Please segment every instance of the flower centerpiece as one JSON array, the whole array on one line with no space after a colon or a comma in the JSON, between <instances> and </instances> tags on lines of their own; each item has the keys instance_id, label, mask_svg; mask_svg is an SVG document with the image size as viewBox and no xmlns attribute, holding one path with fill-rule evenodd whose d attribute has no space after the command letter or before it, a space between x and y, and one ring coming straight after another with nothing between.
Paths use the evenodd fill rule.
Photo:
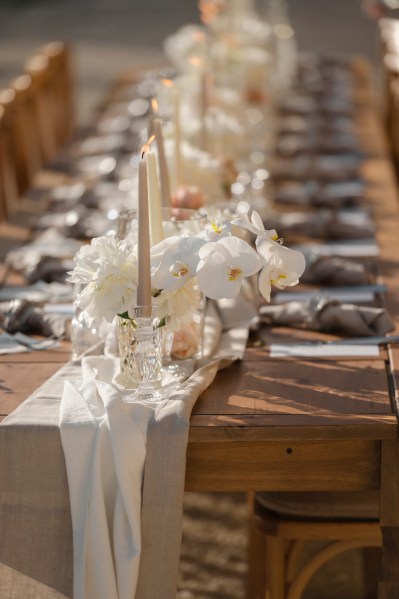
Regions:
<instances>
[{"instance_id":1,"label":"flower centerpiece","mask_svg":"<svg viewBox=\"0 0 399 599\"><path fill-rule=\"evenodd\" d=\"M173 331L177 331L190 324L203 296L214 300L238 297L244 279L258 273L259 292L269 302L272 284L280 289L297 284L305 268L305 259L302 253L284 246L275 230L265 230L260 215L245 202L240 202L234 217L229 219L222 215L211 218L203 229L195 234L184 233L168 237L151 248L151 281L153 304L157 306L158 327L166 326ZM75 267L69 274L69 281L85 286L75 301L77 305L84 312L89 322L104 320L111 322L117 316L123 319L134 320L133 311L136 301L138 264L137 245L131 248L125 240L117 241L112 235L92 239L90 244L81 248L75 256ZM254 245L232 233L232 225L245 229L254 235Z\"/></svg>"}]
</instances>

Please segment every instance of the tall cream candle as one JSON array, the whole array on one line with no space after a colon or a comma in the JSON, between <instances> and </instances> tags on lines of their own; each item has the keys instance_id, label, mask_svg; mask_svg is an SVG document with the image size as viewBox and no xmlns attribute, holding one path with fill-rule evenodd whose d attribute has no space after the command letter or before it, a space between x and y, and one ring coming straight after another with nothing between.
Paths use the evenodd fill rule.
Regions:
<instances>
[{"instance_id":1,"label":"tall cream candle","mask_svg":"<svg viewBox=\"0 0 399 599\"><path fill-rule=\"evenodd\" d=\"M199 95L199 117L201 125L201 149L205 151L208 149L207 135L206 126L206 118L208 106L208 77L206 72L202 71L201 73Z\"/></svg>"},{"instance_id":2,"label":"tall cream candle","mask_svg":"<svg viewBox=\"0 0 399 599\"><path fill-rule=\"evenodd\" d=\"M175 181L176 191L179 186L183 184L182 156L181 155L181 136L180 113L180 92L178 88L173 88L173 103L175 139L174 150L175 148Z\"/></svg>"},{"instance_id":3,"label":"tall cream candle","mask_svg":"<svg viewBox=\"0 0 399 599\"><path fill-rule=\"evenodd\" d=\"M150 242L152 246L163 240L164 236L163 231L160 193L155 155L153 151L148 151L145 156L147 163L148 190L149 202L149 215L150 237Z\"/></svg>"},{"instance_id":4,"label":"tall cream candle","mask_svg":"<svg viewBox=\"0 0 399 599\"><path fill-rule=\"evenodd\" d=\"M169 174L166 161L163 138L162 125L161 121L158 117L153 120L153 131L156 138L159 159L160 181L161 185L161 189L162 205L168 208L171 204L171 198L170 191Z\"/></svg>"},{"instance_id":5,"label":"tall cream candle","mask_svg":"<svg viewBox=\"0 0 399 599\"><path fill-rule=\"evenodd\" d=\"M138 202L138 272L137 295L137 306L151 306L151 278L150 255L149 215L148 193L147 172L147 163L143 158L139 163L139 172L138 183L139 187Z\"/></svg>"}]
</instances>

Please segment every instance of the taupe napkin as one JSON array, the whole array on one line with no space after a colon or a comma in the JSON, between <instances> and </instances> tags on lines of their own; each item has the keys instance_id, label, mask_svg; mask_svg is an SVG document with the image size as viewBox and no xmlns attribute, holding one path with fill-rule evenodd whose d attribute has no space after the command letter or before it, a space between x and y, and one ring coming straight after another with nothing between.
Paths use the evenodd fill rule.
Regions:
<instances>
[{"instance_id":1,"label":"taupe napkin","mask_svg":"<svg viewBox=\"0 0 399 599\"><path fill-rule=\"evenodd\" d=\"M16 299L11 302L0 302L0 326L9 333L24 333L42 335L46 337L62 337L66 332L68 319L64 316L57 314L46 313L29 302L25 300Z\"/></svg>"},{"instance_id":2,"label":"taupe napkin","mask_svg":"<svg viewBox=\"0 0 399 599\"><path fill-rule=\"evenodd\" d=\"M299 301L294 301L279 305L263 306L260 310L261 323L268 325L278 325L327 332L337 332L352 336L384 335L395 328L393 322L387 311L382 308L362 307L352 304L343 304L335 300L319 296L303 302Z\"/></svg>"},{"instance_id":3,"label":"taupe napkin","mask_svg":"<svg viewBox=\"0 0 399 599\"><path fill-rule=\"evenodd\" d=\"M303 182L293 181L286 181L279 184L276 189L274 200L276 203L289 204L303 206L319 207L337 209L347 206L357 205L361 200L364 189L364 184L359 178L351 181L329 182L321 183L315 180L308 180Z\"/></svg>"},{"instance_id":4,"label":"taupe napkin","mask_svg":"<svg viewBox=\"0 0 399 599\"><path fill-rule=\"evenodd\" d=\"M37 256L36 262L33 261L28 264L24 272L24 276L28 282L32 284L38 281L44 281L48 283L55 282L65 283L66 281L68 271L72 270L74 266L73 260L64 259L46 256Z\"/></svg>"},{"instance_id":5,"label":"taupe napkin","mask_svg":"<svg viewBox=\"0 0 399 599\"><path fill-rule=\"evenodd\" d=\"M337 212L326 210L319 210L317 214L299 213L290 213L275 217L268 218L265 223L265 229L275 229L284 233L284 237L290 234L304 235L313 238L317 238L333 240L338 239L360 239L373 237L375 229L374 225L370 222L360 223L351 223L340 217Z\"/></svg>"},{"instance_id":6,"label":"taupe napkin","mask_svg":"<svg viewBox=\"0 0 399 599\"><path fill-rule=\"evenodd\" d=\"M19 272L36 265L41 256L46 256L64 258L69 258L73 257L82 244L76 240L66 238L55 229L48 229L38 237L34 241L8 253L6 259L6 263Z\"/></svg>"},{"instance_id":7,"label":"taupe napkin","mask_svg":"<svg viewBox=\"0 0 399 599\"><path fill-rule=\"evenodd\" d=\"M306 283L333 286L357 286L371 284L373 281L373 276L366 264L332 256L320 256L311 253L306 256L306 268L301 278L301 282Z\"/></svg>"}]
</instances>

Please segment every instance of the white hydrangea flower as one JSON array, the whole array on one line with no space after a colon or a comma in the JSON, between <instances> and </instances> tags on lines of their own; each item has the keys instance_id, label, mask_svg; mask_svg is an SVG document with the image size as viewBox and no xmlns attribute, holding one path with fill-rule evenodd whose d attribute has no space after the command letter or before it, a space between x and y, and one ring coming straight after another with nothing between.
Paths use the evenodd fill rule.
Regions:
<instances>
[{"instance_id":1,"label":"white hydrangea flower","mask_svg":"<svg viewBox=\"0 0 399 599\"><path fill-rule=\"evenodd\" d=\"M202 295L198 287L197 281L192 277L183 285L175 289L169 290L164 289L153 301L158 306L157 315L160 320L164 319L167 326L173 331L178 331L183 326L191 321L195 313L201 305Z\"/></svg>"},{"instance_id":2,"label":"white hydrangea flower","mask_svg":"<svg viewBox=\"0 0 399 599\"><path fill-rule=\"evenodd\" d=\"M211 242L206 244L201 248L199 253L200 259L197 270L197 276L200 288L206 296L212 299L232 298L238 296L241 286L243 277L250 276L258 271L261 267L261 263L258 255L245 241L235 237L225 237L216 242Z\"/></svg>"},{"instance_id":3,"label":"white hydrangea flower","mask_svg":"<svg viewBox=\"0 0 399 599\"><path fill-rule=\"evenodd\" d=\"M76 305L86 312L89 319L94 320L104 319L111 323L117 313L122 313L128 310L135 302L137 283L137 260L124 241L118 241L113 237L103 236L92 240L91 244L82 247L75 257L75 267L69 274L69 282L86 285L82 292L76 297Z\"/></svg>"}]
</instances>

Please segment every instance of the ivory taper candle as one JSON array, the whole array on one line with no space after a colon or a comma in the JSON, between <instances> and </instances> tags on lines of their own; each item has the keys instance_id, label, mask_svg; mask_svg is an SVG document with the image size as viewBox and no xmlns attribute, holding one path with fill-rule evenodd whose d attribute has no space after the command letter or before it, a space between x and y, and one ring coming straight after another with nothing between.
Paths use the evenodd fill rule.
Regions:
<instances>
[{"instance_id":1,"label":"ivory taper candle","mask_svg":"<svg viewBox=\"0 0 399 599\"><path fill-rule=\"evenodd\" d=\"M167 166L163 139L162 124L160 118L155 118L153 121L153 132L156 138L158 152L161 189L162 205L168 208L171 204L170 188L168 167Z\"/></svg>"},{"instance_id":2,"label":"ivory taper candle","mask_svg":"<svg viewBox=\"0 0 399 599\"><path fill-rule=\"evenodd\" d=\"M201 125L201 149L207 152L208 146L207 139L206 122L206 118L208 106L208 77L206 72L202 71L200 79L199 100L199 117Z\"/></svg>"},{"instance_id":3,"label":"ivory taper candle","mask_svg":"<svg viewBox=\"0 0 399 599\"><path fill-rule=\"evenodd\" d=\"M175 186L177 191L179 186L183 184L182 158L181 153L181 137L180 114L180 90L174 87L172 91L173 95L173 109L174 129L175 137L174 141L175 157Z\"/></svg>"},{"instance_id":4,"label":"ivory taper candle","mask_svg":"<svg viewBox=\"0 0 399 599\"><path fill-rule=\"evenodd\" d=\"M148 191L147 174L147 162L142 158L139 163L139 171L138 184L139 188L138 192L138 271L137 294L137 306L151 306L151 278L150 255L149 215Z\"/></svg>"},{"instance_id":5,"label":"ivory taper candle","mask_svg":"<svg viewBox=\"0 0 399 599\"><path fill-rule=\"evenodd\" d=\"M154 245L162 241L164 237L162 221L161 201L160 194L156 161L155 155L153 151L148 151L145 156L147 163L148 190L149 208L150 244Z\"/></svg>"}]
</instances>

